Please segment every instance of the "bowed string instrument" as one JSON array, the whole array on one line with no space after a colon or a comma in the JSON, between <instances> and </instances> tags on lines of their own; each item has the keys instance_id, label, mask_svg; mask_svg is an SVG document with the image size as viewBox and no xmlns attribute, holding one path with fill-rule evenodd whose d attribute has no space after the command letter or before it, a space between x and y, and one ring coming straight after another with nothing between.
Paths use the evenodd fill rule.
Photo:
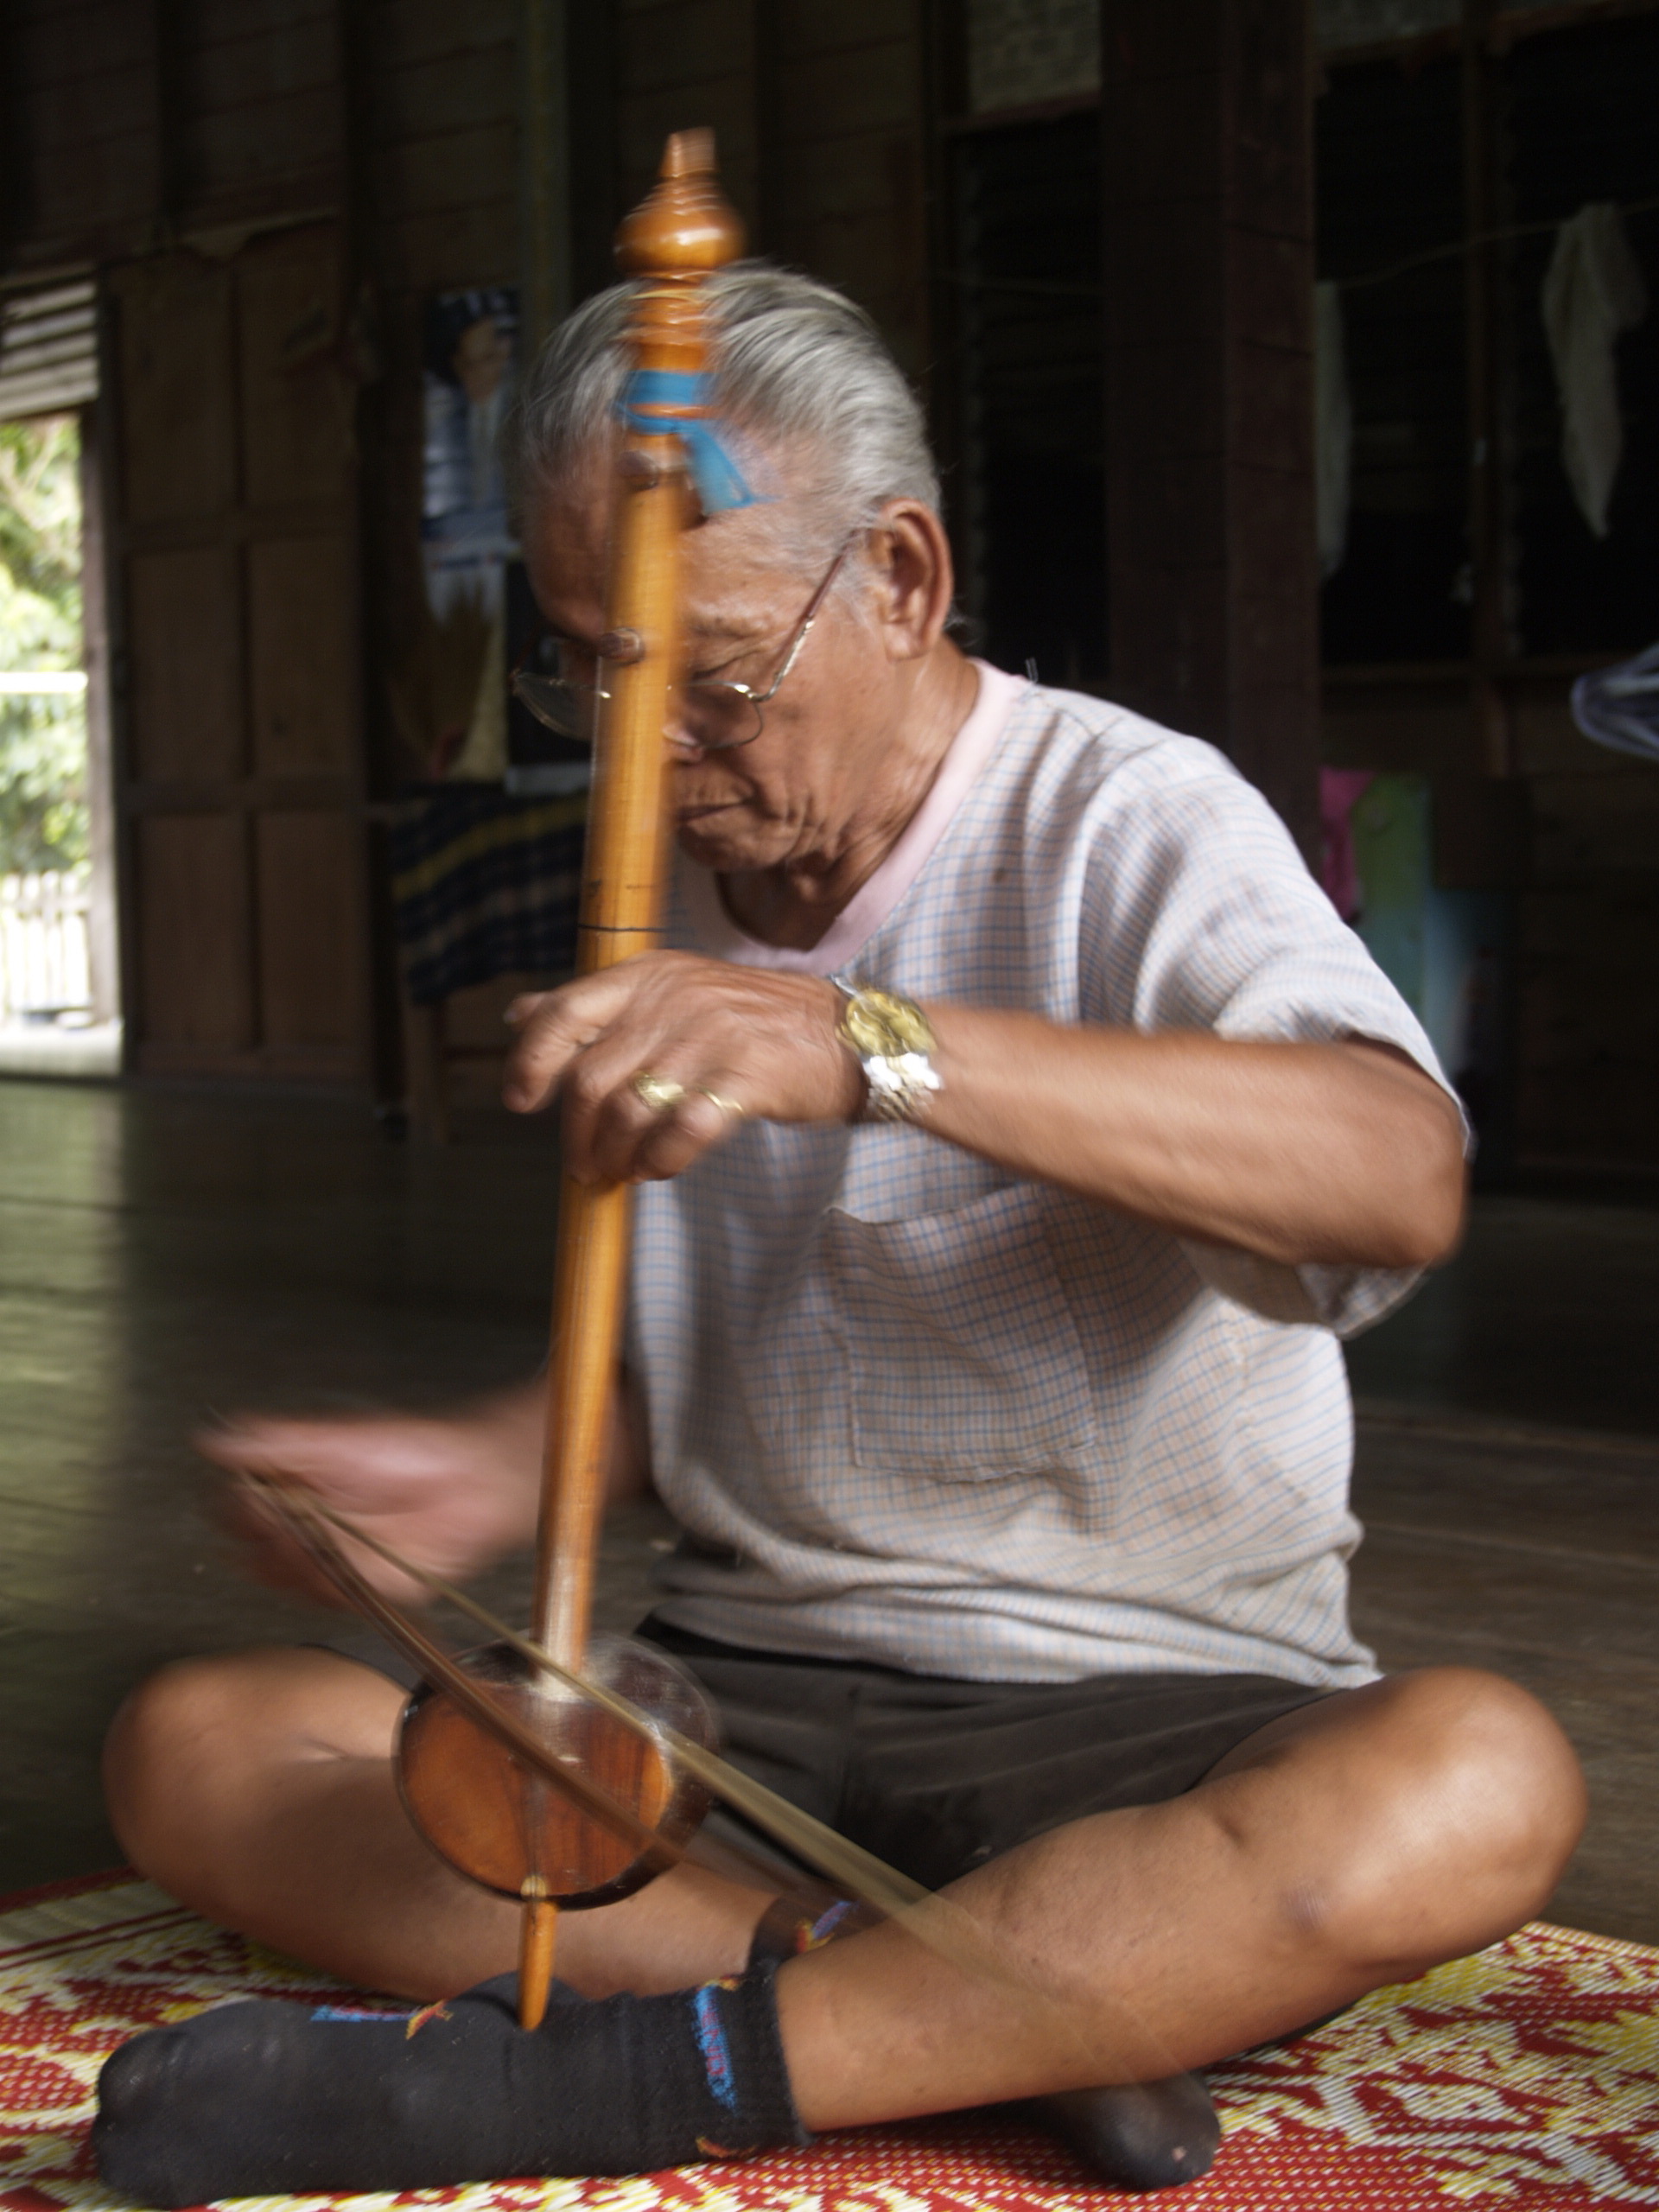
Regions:
<instances>
[{"instance_id":1,"label":"bowed string instrument","mask_svg":"<svg viewBox=\"0 0 1659 2212\"><path fill-rule=\"evenodd\" d=\"M559 1912L613 1903L687 1858L810 1909L835 1896L857 1902L863 1918L892 1917L963 1971L992 1983L1102 2056L1102 2078L1154 2079L1176 2069L1153 2034L1124 2012L1102 2050L1097 2004L1089 2021L1061 1993L1042 1990L961 1908L931 1892L719 1758L711 1712L696 1682L665 1654L641 1642L589 1636L613 1387L619 1360L629 1250L630 1190L566 1179L562 1186L555 1271L547 1438L529 1634L508 1629L474 1600L329 1508L301 1484L275 1476L243 1478L339 1593L414 1663L423 1680L404 1710L395 1756L400 1789L413 1822L452 1867L522 1907L518 2015L526 2029L540 2024L550 1995ZM741 251L741 225L715 182L713 133L690 130L669 138L658 184L619 231L618 262L637 283L627 340L633 362L620 413L592 791L582 879L578 972L593 972L656 946L666 867L669 694L681 671L680 540L689 523L748 498L707 404L709 345L701 293L707 276ZM366 1548L488 1630L492 1643L455 1656L353 1563L352 1547ZM785 1855L698 1834L714 1796Z\"/></svg>"},{"instance_id":2,"label":"bowed string instrument","mask_svg":"<svg viewBox=\"0 0 1659 2212\"><path fill-rule=\"evenodd\" d=\"M565 1177L561 1192L548 1382L549 1414L530 1630L522 1637L341 1518L295 1483L260 1480L254 1487L338 1591L414 1662L423 1678L403 1715L396 1756L403 1801L420 1832L456 1870L523 1907L518 2010L526 2028L540 2023L549 1996L559 1912L620 1900L687 1854L713 1792L749 1796L750 1817L791 1832L792 1853L840 1862L837 1887L876 1885L881 1910L913 1909L925 1894L874 1862L861 1869L836 1838L714 1757L714 1720L697 1686L667 1655L639 1642L589 1635L613 1380L618 1366L629 1252L631 1192L626 1185L587 1186ZM578 973L609 966L657 945L667 855L665 734L683 649L679 549L687 524L749 497L707 408L709 344L702 293L707 276L742 251L742 226L715 181L713 134L692 130L669 138L658 184L619 230L617 261L636 284L626 341L631 357L613 474L609 566L579 927ZM497 1641L456 1659L354 1567L341 1537L384 1556L489 1626ZM751 1859L747 1878L776 1891L789 1876ZM713 1856L741 1876L742 1851L723 1844Z\"/></svg>"},{"instance_id":3,"label":"bowed string instrument","mask_svg":"<svg viewBox=\"0 0 1659 2212\"><path fill-rule=\"evenodd\" d=\"M442 1685L427 1681L400 1730L399 1764L404 1799L418 1827L460 1870L523 1903L519 2013L524 2026L537 2024L548 1998L559 1908L597 1905L626 1895L658 1871L701 1818L707 1795L668 1752L660 1727L712 1746L713 1726L697 1688L668 1657L639 1643L589 1640L594 1572L605 1489L608 1418L620 1351L629 1250L631 1193L626 1185L583 1185L566 1176L561 1191L548 1387L549 1415L530 1636L566 1673L606 1684L659 1724L653 1732L633 1729L509 1649L473 1662L548 1747L565 1776L603 1793L629 1817L624 1833L509 1756ZM712 133L690 130L670 138L657 186L620 229L617 261L637 283L626 340L632 367L621 408L594 759L579 923L577 972L590 973L657 946L666 858L666 730L681 650L680 542L696 511L686 457L711 435L704 429L708 344L702 293L707 276L742 251L742 226L715 181Z\"/></svg>"}]
</instances>

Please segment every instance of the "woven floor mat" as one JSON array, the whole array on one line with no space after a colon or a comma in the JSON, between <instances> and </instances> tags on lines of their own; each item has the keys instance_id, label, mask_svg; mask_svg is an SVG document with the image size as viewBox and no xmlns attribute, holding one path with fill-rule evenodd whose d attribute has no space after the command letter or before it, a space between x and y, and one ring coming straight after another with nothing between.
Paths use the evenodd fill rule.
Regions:
<instances>
[{"instance_id":1,"label":"woven floor mat","mask_svg":"<svg viewBox=\"0 0 1659 2212\"><path fill-rule=\"evenodd\" d=\"M1225 2125L1223 2147L1210 2175L1164 2201L1185 2212L1427 2212L1436 2207L1659 2207L1659 1952L1536 1923L1498 1947L1372 1998L1297 2044L1217 2069L1210 2078ZM113 2212L118 2202L92 2176L85 2145L96 2075L105 2056L128 2035L240 1993L326 2000L339 1987L202 1923L144 1883L118 1876L41 1894L0 1910L0 2212ZM270 2199L282 2207L456 2205L470 2212L1057 2212L1112 2202L1047 2138L998 2118L969 2115L826 2138L810 2150L620 2179L518 2181L385 2197Z\"/></svg>"}]
</instances>

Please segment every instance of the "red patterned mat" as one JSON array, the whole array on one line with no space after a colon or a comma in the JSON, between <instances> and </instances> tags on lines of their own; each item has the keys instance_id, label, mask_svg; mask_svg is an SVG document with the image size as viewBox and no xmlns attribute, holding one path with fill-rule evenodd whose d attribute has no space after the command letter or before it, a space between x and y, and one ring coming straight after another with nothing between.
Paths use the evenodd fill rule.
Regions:
<instances>
[{"instance_id":1,"label":"red patterned mat","mask_svg":"<svg viewBox=\"0 0 1659 2212\"><path fill-rule=\"evenodd\" d=\"M1186 2212L1411 2212L1511 2205L1533 2212L1659 2205L1659 1952L1537 1924L1500 1946L1368 2000L1328 2028L1288 2048L1217 2069L1211 2078L1226 2131L1215 2168L1171 2201ZM335 1986L205 1924L144 1884L121 1877L63 1887L0 1913L0 2212L112 2212L117 2202L92 2177L85 2149L92 2088L102 2059L127 2035L236 1994L269 1993L315 2002ZM848 2133L805 2151L621 2179L519 2182L347 2201L359 2212L429 2202L485 2212L1070 2212L1109 2202L1052 2141L1009 2123L971 2118ZM271 2199L288 2212L312 2212L341 2199Z\"/></svg>"}]
</instances>

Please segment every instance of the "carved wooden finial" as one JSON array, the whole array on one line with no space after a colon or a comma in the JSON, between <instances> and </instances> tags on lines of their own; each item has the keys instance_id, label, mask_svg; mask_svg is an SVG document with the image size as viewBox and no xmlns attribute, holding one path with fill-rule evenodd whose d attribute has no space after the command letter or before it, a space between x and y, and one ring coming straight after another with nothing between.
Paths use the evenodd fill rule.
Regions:
<instances>
[{"instance_id":1,"label":"carved wooden finial","mask_svg":"<svg viewBox=\"0 0 1659 2212\"><path fill-rule=\"evenodd\" d=\"M657 186L622 224L617 235L616 258L625 274L666 278L698 276L741 255L746 238L741 222L716 181L715 136L709 129L696 129L674 133L667 141Z\"/></svg>"},{"instance_id":2,"label":"carved wooden finial","mask_svg":"<svg viewBox=\"0 0 1659 2212\"><path fill-rule=\"evenodd\" d=\"M658 175L662 180L673 180L693 175L714 175L717 168L714 130L705 126L671 134L666 143Z\"/></svg>"}]
</instances>

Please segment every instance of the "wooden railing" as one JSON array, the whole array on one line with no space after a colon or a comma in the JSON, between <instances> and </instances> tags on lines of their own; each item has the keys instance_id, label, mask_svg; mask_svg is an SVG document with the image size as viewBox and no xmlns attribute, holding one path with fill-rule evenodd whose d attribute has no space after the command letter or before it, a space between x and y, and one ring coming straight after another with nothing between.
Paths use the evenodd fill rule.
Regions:
<instances>
[{"instance_id":1,"label":"wooden railing","mask_svg":"<svg viewBox=\"0 0 1659 2212\"><path fill-rule=\"evenodd\" d=\"M56 1010L87 1008L91 1004L88 918L90 898L89 871L82 868L71 871L0 876L0 1020Z\"/></svg>"}]
</instances>

